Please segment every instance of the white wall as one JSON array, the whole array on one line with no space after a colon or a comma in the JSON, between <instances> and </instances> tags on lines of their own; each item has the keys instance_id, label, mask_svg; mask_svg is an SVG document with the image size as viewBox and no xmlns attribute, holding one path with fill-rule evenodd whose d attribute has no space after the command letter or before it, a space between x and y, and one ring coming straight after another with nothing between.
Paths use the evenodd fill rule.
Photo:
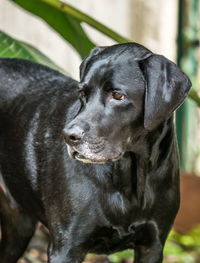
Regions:
<instances>
[{"instance_id":1,"label":"white wall","mask_svg":"<svg viewBox=\"0 0 200 263\"><path fill-rule=\"evenodd\" d=\"M178 0L149 0L151 1L143 0L136 1L131 1L131 8L132 12L131 19L132 30L131 35L132 39L146 46L155 52L164 55L168 58L175 61L176 59L176 40L177 36L178 8Z\"/></svg>"}]
</instances>

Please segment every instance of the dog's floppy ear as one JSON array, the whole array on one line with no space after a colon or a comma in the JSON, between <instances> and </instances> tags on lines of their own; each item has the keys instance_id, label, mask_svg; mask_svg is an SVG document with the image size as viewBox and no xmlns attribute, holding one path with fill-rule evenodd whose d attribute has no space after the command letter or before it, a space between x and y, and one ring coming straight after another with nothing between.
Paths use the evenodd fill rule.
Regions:
<instances>
[{"instance_id":1,"label":"dog's floppy ear","mask_svg":"<svg viewBox=\"0 0 200 263\"><path fill-rule=\"evenodd\" d=\"M89 63L93 57L97 55L107 47L99 46L101 47L96 47L93 49L92 50L89 55L85 58L81 64L79 70L80 68L80 81L82 81L82 79L85 74L85 72Z\"/></svg>"},{"instance_id":2,"label":"dog's floppy ear","mask_svg":"<svg viewBox=\"0 0 200 263\"><path fill-rule=\"evenodd\" d=\"M144 105L144 128L150 131L157 127L161 122L170 117L174 110L182 104L187 95L192 84L187 76L172 62L164 57L160 55L152 55L144 60L140 62L140 65L145 77L146 81L146 85Z\"/></svg>"}]
</instances>

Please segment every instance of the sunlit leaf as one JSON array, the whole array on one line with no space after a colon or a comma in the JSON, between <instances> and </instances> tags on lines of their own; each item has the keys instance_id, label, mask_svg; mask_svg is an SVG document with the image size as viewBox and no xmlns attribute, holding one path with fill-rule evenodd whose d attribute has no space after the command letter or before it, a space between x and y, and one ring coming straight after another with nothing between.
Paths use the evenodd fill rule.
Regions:
<instances>
[{"instance_id":1,"label":"sunlit leaf","mask_svg":"<svg viewBox=\"0 0 200 263\"><path fill-rule=\"evenodd\" d=\"M37 49L28 44L25 43L15 39L11 37L5 33L1 31L0 32L0 57L17 58L21 58L34 61L45 65L57 70L62 71L56 64L43 54Z\"/></svg>"}]
</instances>

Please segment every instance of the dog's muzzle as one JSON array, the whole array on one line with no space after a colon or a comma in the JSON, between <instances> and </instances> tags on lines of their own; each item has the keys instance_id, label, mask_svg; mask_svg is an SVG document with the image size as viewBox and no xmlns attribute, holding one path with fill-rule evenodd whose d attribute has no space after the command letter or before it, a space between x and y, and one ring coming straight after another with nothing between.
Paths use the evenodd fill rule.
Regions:
<instances>
[{"instance_id":1,"label":"dog's muzzle","mask_svg":"<svg viewBox=\"0 0 200 263\"><path fill-rule=\"evenodd\" d=\"M90 163L103 164L109 162L113 162L117 160L121 157L122 153L121 151L111 151L111 149L109 149L108 144L105 140L106 139L95 137L87 137L82 129L78 127L74 127L69 129L64 129L63 134L67 145L69 156L74 159L81 161L85 163Z\"/></svg>"}]
</instances>

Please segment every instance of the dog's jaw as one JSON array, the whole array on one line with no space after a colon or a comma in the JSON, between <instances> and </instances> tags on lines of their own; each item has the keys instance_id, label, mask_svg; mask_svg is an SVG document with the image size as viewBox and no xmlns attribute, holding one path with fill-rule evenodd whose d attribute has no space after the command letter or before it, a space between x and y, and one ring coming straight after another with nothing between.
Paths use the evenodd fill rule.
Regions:
<instances>
[{"instance_id":1,"label":"dog's jaw","mask_svg":"<svg viewBox=\"0 0 200 263\"><path fill-rule=\"evenodd\" d=\"M122 155L122 153L117 154L117 155L110 158L104 158L91 154L93 153L80 154L77 150L72 148L71 146L67 145L68 152L69 156L73 159L75 159L84 163L99 164L104 164L110 162L114 162L118 160Z\"/></svg>"}]
</instances>

